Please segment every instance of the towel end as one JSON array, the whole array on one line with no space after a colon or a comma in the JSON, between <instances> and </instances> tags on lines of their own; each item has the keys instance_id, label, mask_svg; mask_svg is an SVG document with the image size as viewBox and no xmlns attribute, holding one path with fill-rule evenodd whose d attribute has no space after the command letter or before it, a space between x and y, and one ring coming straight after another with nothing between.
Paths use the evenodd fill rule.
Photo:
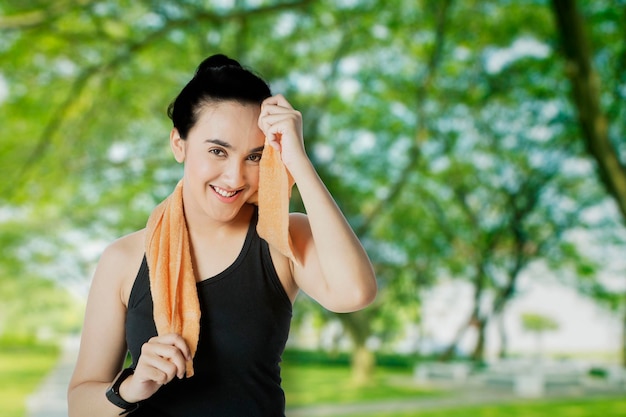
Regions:
<instances>
[{"instance_id":1,"label":"towel end","mask_svg":"<svg viewBox=\"0 0 626 417\"><path fill-rule=\"evenodd\" d=\"M188 378L192 377L194 374L193 363L193 359L186 362L186 370L185 377Z\"/></svg>"}]
</instances>

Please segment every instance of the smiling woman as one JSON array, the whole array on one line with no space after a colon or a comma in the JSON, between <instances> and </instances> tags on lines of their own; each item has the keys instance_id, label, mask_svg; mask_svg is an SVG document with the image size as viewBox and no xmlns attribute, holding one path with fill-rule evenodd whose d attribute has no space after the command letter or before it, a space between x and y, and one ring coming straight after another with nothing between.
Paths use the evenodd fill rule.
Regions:
<instances>
[{"instance_id":1,"label":"smiling woman","mask_svg":"<svg viewBox=\"0 0 626 417\"><path fill-rule=\"evenodd\" d=\"M293 304L300 289L331 311L346 312L360 309L372 302L376 293L375 277L368 257L312 165L304 149L301 114L281 95L272 95L267 83L237 62L220 54L202 61L195 74L167 110L173 122L169 142L176 161L184 164L183 177L174 191L151 215L146 228L119 239L106 249L95 272L88 301L79 356L68 392L70 416L111 416L132 412L134 416L281 416L286 410L279 365L289 332ZM280 160L297 185L307 214L289 213L288 232L296 256L294 260L257 234L259 173L265 145L278 152ZM128 350L132 357L131 367L121 370Z\"/></svg>"},{"instance_id":2,"label":"smiling woman","mask_svg":"<svg viewBox=\"0 0 626 417\"><path fill-rule=\"evenodd\" d=\"M206 106L193 127L184 139L177 129L173 129L171 135L171 145L176 161L185 163L185 176L183 182L183 192L190 204L186 208L186 216L189 224L196 224L190 218L194 216L205 217L210 211L212 220L216 220L220 223L230 221L239 214L240 210L257 191L259 176L259 163L265 139L263 133L258 126L260 106L252 104L241 104L237 102L225 102Z\"/></svg>"}]
</instances>

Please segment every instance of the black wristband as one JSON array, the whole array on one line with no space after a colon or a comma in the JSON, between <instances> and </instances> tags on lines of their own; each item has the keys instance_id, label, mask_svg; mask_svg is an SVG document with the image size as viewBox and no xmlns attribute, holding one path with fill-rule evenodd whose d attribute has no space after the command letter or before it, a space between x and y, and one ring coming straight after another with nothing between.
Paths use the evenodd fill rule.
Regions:
<instances>
[{"instance_id":1,"label":"black wristband","mask_svg":"<svg viewBox=\"0 0 626 417\"><path fill-rule=\"evenodd\" d=\"M124 368L117 376L113 383L106 392L106 396L109 401L113 404L125 410L119 414L120 416L134 411L139 407L139 402L135 403L131 403L126 401L120 396L119 391L120 386L124 380L134 373L134 368Z\"/></svg>"}]
</instances>

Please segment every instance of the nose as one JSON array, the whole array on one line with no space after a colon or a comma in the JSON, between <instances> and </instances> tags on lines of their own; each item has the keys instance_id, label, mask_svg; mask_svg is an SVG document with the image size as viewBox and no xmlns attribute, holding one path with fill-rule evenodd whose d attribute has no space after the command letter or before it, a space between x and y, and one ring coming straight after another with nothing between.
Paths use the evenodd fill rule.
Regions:
<instances>
[{"instance_id":1,"label":"nose","mask_svg":"<svg viewBox=\"0 0 626 417\"><path fill-rule=\"evenodd\" d=\"M226 184L233 189L239 188L244 181L245 177L245 172L244 167L242 163L233 159L228 163L223 175Z\"/></svg>"}]
</instances>

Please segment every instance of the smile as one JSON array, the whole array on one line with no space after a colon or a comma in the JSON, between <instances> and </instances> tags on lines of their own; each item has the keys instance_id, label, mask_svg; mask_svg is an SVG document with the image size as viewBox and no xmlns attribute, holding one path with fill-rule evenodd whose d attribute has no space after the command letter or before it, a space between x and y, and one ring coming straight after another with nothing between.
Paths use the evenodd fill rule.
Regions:
<instances>
[{"instance_id":1,"label":"smile","mask_svg":"<svg viewBox=\"0 0 626 417\"><path fill-rule=\"evenodd\" d=\"M216 193L223 197L228 198L233 196L240 192L240 190L234 191L227 191L218 187L214 186L211 186Z\"/></svg>"}]
</instances>

